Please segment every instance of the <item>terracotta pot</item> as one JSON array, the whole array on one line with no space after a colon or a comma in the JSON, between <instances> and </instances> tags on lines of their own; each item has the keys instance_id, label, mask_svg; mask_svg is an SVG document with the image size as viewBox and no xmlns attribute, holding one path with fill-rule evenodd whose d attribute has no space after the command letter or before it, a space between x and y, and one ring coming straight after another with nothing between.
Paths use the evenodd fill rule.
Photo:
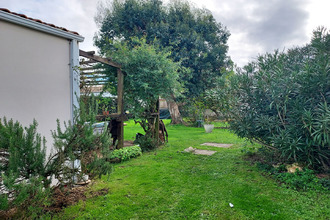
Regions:
<instances>
[{"instance_id":1,"label":"terracotta pot","mask_svg":"<svg viewBox=\"0 0 330 220\"><path fill-rule=\"evenodd\" d=\"M103 115L106 116L110 115L109 114L109 111L103 111Z\"/></svg>"}]
</instances>

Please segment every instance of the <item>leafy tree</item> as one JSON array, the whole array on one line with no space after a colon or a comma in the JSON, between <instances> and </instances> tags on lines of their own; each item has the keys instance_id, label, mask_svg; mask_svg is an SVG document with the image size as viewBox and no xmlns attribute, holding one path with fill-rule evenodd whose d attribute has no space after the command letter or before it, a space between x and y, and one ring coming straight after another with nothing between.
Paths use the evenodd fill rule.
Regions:
<instances>
[{"instance_id":1,"label":"leafy tree","mask_svg":"<svg viewBox=\"0 0 330 220\"><path fill-rule=\"evenodd\" d=\"M237 101L237 98L234 87L235 88L239 82L237 77L233 71L228 71L221 76L216 79L216 87L206 90L201 101L206 108L210 109L217 114L217 118L222 118L228 120L230 119L230 112L233 107Z\"/></svg>"},{"instance_id":2,"label":"leafy tree","mask_svg":"<svg viewBox=\"0 0 330 220\"><path fill-rule=\"evenodd\" d=\"M122 69L125 74L124 81L124 92L126 105L136 122L140 124L146 133L146 137L153 138L155 133L155 128L156 118L154 114L157 112L157 103L160 96L167 97L171 94L175 94L181 90L181 85L178 80L178 71L187 71L183 68L181 68L180 63L174 62L168 58L171 53L168 51L161 50L156 46L147 43L145 38L140 39L136 38L132 38L130 43L136 45L132 48L126 41L115 41L112 45L115 50L109 50L107 55L111 57L114 61L118 62L120 61L122 65Z\"/></svg>"},{"instance_id":3,"label":"leafy tree","mask_svg":"<svg viewBox=\"0 0 330 220\"><path fill-rule=\"evenodd\" d=\"M232 112L235 119L231 122L232 129L239 135L262 143L264 147L279 159L303 163L317 169L329 170L330 148L330 46L330 34L324 28L318 28L314 33L310 44L304 47L291 49L286 53L277 52L260 56L257 61L251 63L238 73L240 82L237 87L238 101Z\"/></svg>"},{"instance_id":4,"label":"leafy tree","mask_svg":"<svg viewBox=\"0 0 330 220\"><path fill-rule=\"evenodd\" d=\"M221 69L231 65L230 59L227 56L227 41L230 34L221 24L216 21L211 12L205 9L199 9L195 8L187 2L183 1L174 1L167 5L163 5L162 1L156 0L147 0L143 1L135 0L125 0L126 1L113 0L108 8L101 7L99 15L96 19L100 26L100 30L95 39L95 45L100 48L100 52L104 54L110 49L109 40L120 39L127 41L130 46L131 37L140 37L145 36L147 43L152 43L156 37L158 45L164 48L171 48L171 58L176 62L180 61L183 66L192 70L189 72L184 72L180 73L180 81L184 84L186 89L184 95L189 98L197 97L206 89L211 88L215 86L215 78L221 75ZM175 109L179 116L178 107L175 102L178 97L173 94L168 100L171 107L170 110L173 118Z\"/></svg>"}]
</instances>

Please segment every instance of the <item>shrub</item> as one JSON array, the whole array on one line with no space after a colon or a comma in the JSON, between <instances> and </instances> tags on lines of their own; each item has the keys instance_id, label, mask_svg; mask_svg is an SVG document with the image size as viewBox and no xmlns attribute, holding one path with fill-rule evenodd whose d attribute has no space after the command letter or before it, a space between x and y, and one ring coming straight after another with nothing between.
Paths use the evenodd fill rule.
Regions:
<instances>
[{"instance_id":1,"label":"shrub","mask_svg":"<svg viewBox=\"0 0 330 220\"><path fill-rule=\"evenodd\" d=\"M326 177L322 178L319 180L321 185L325 188L325 189L330 190L330 177Z\"/></svg>"},{"instance_id":2,"label":"shrub","mask_svg":"<svg viewBox=\"0 0 330 220\"><path fill-rule=\"evenodd\" d=\"M157 140L154 139L150 137L146 134L146 135L140 137L134 141L134 143L139 145L142 150L142 152L146 152L150 151L154 149L158 146Z\"/></svg>"},{"instance_id":3,"label":"shrub","mask_svg":"<svg viewBox=\"0 0 330 220\"><path fill-rule=\"evenodd\" d=\"M134 158L142 155L142 151L140 147L138 146L133 146L129 147L126 147L119 149L113 151L110 157L110 158L112 161L118 159L120 160L118 161L125 161L131 159L129 158Z\"/></svg>"},{"instance_id":4,"label":"shrub","mask_svg":"<svg viewBox=\"0 0 330 220\"><path fill-rule=\"evenodd\" d=\"M257 168L266 173L269 174L282 183L287 184L285 185L296 190L300 190L304 191L309 190L323 190L328 189L327 185L328 181L326 178L320 179L315 175L314 171L309 169L305 168L301 171L297 169L296 172L292 173L287 172L286 164L282 164L278 166L274 166L268 163L263 162L259 162L256 164Z\"/></svg>"},{"instance_id":5,"label":"shrub","mask_svg":"<svg viewBox=\"0 0 330 220\"><path fill-rule=\"evenodd\" d=\"M64 124L64 130L63 130L58 119L57 124L57 130L52 133L55 140L55 152L46 163L45 148L45 141L37 132L37 122L35 121L28 127L23 128L21 124L12 120L7 121L6 117L0 120L0 210L7 210L13 207L19 208L17 214L22 215L27 214L33 218L37 218L38 213L42 211L42 206L49 204L49 200L50 190L49 186L52 175L58 180L61 185L71 185L79 180L85 174L89 174L93 176L107 174L111 171L111 163L108 161L111 154L110 147L110 136L106 129L100 134L95 132L92 125L95 120L95 110L97 105L90 104L89 109L86 109L84 103L80 102L80 109L75 111L74 123L69 122Z\"/></svg>"},{"instance_id":6,"label":"shrub","mask_svg":"<svg viewBox=\"0 0 330 220\"><path fill-rule=\"evenodd\" d=\"M205 105L202 101L203 97L197 97L199 98L186 99L184 105L180 106L180 111L181 115L185 117L188 121L188 123L195 127L201 127L204 119Z\"/></svg>"},{"instance_id":7,"label":"shrub","mask_svg":"<svg viewBox=\"0 0 330 220\"><path fill-rule=\"evenodd\" d=\"M40 206L47 201L48 191L45 187L47 188L50 182L45 171L45 141L37 132L37 122L34 120L32 124L24 128L19 122L3 118L0 122L0 146L1 158L0 199L1 203L0 210L6 210L15 206L22 210L29 206L34 207Z\"/></svg>"},{"instance_id":8,"label":"shrub","mask_svg":"<svg viewBox=\"0 0 330 220\"><path fill-rule=\"evenodd\" d=\"M93 176L107 174L111 171L111 164L107 161L111 155L110 146L110 135L105 127L102 133L94 132L93 126L92 126L95 120L97 105L90 104L89 109L86 108L84 103L80 102L80 108L75 111L74 125L69 121L68 123L64 122L64 130L62 130L59 120L57 122L57 130L52 132L54 140L54 145L56 152L52 156L48 162L48 172L54 174L56 179L60 182L61 185L71 185L78 181L82 180L84 174L89 174Z\"/></svg>"},{"instance_id":9,"label":"shrub","mask_svg":"<svg viewBox=\"0 0 330 220\"><path fill-rule=\"evenodd\" d=\"M236 91L238 100L231 110L232 118L231 127L237 135L261 143L271 154L276 156L279 160L283 160L289 163L298 162L305 164L311 168L329 170L330 162L330 51L330 34L324 29L320 28L314 32L314 36L310 44L304 47L292 49L285 53L276 52L272 54L267 54L259 57L257 61L249 64L237 73L239 81Z\"/></svg>"},{"instance_id":10,"label":"shrub","mask_svg":"<svg viewBox=\"0 0 330 220\"><path fill-rule=\"evenodd\" d=\"M323 188L319 180L314 174L313 170L305 169L302 171L297 170L296 172L292 173L281 173L277 174L277 177L280 181L285 183L292 188L293 188L297 190L306 190L311 189L316 190L320 190Z\"/></svg>"}]
</instances>

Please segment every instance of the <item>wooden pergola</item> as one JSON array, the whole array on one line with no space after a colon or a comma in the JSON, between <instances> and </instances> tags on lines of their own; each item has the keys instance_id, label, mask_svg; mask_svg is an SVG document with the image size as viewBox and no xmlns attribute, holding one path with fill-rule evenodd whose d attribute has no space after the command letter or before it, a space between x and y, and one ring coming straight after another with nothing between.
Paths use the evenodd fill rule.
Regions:
<instances>
[{"instance_id":1,"label":"wooden pergola","mask_svg":"<svg viewBox=\"0 0 330 220\"><path fill-rule=\"evenodd\" d=\"M125 118L123 102L124 80L124 75L121 69L121 65L115 62L108 58L103 58L99 56L95 55L94 51L87 52L79 49L79 56L86 58L88 60L81 61L80 64L81 66L86 64L90 65L94 64L99 63L105 64L117 68L117 78L118 82L117 87L117 112L109 115L111 119L116 119L118 123L117 135L118 137L118 143L117 148L122 148L124 145L124 122ZM90 85L101 85L105 83L104 78L105 75L100 71L95 73L91 72L86 73L85 75L89 75L88 77L93 79L98 78L102 80L92 80ZM92 65L91 67L87 67L81 68L82 73L84 76L84 71L89 71L89 70L93 71L95 69Z\"/></svg>"}]
</instances>

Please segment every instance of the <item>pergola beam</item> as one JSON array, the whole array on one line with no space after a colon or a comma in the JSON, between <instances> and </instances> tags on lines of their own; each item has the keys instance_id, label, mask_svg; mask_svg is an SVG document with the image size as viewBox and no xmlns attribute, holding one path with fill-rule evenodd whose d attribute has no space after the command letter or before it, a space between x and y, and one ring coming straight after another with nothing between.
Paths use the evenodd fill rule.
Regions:
<instances>
[{"instance_id":1,"label":"pergola beam","mask_svg":"<svg viewBox=\"0 0 330 220\"><path fill-rule=\"evenodd\" d=\"M103 79L108 78L107 75L100 75L88 74L84 74L86 75L82 75L83 79L98 79L102 80Z\"/></svg>"},{"instance_id":2,"label":"pergola beam","mask_svg":"<svg viewBox=\"0 0 330 220\"><path fill-rule=\"evenodd\" d=\"M80 61L80 65L94 64L97 63L96 61L92 60L85 60L87 61L83 60L85 61Z\"/></svg>"},{"instance_id":3,"label":"pergola beam","mask_svg":"<svg viewBox=\"0 0 330 220\"><path fill-rule=\"evenodd\" d=\"M84 67L79 70L83 71L90 70L96 70L101 68L89 67Z\"/></svg>"},{"instance_id":4,"label":"pergola beam","mask_svg":"<svg viewBox=\"0 0 330 220\"><path fill-rule=\"evenodd\" d=\"M92 60L103 63L104 64L106 64L117 68L121 68L121 65L117 63L112 61L111 59L107 58L103 58L99 56L93 54L95 53L94 51L90 52L82 51L84 50L79 50L79 55Z\"/></svg>"}]
</instances>

